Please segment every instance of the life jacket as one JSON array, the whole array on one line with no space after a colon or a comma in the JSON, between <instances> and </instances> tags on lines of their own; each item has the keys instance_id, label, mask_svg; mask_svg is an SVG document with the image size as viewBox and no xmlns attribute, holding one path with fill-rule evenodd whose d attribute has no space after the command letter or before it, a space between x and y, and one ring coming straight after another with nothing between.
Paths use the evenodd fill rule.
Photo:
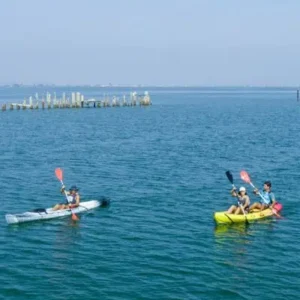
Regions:
<instances>
[{"instance_id":1,"label":"life jacket","mask_svg":"<svg viewBox=\"0 0 300 300\"><path fill-rule=\"evenodd\" d=\"M76 200L77 192L76 194L72 194L67 196L67 204L76 204Z\"/></svg>"}]
</instances>

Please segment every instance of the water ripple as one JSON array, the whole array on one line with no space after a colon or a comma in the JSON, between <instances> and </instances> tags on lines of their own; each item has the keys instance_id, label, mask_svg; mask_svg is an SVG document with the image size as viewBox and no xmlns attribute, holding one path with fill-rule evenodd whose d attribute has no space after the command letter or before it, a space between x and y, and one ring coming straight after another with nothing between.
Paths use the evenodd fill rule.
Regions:
<instances>
[{"instance_id":1,"label":"water ripple","mask_svg":"<svg viewBox=\"0 0 300 300\"><path fill-rule=\"evenodd\" d=\"M300 142L295 138L299 130L299 113L290 93L230 91L205 92L197 90L165 91L152 89L154 106L145 109L137 108L4 112L1 116L0 156L2 171L1 186L2 198L0 246L1 267L0 278L0 295L5 299L136 299L289 299L297 299L299 292L300 260L298 202L300 175L298 157ZM212 216L214 211L228 208L234 201L229 195L230 186L224 174L227 169L231 169L239 186L238 171L246 167L258 186L266 179L272 180L276 196L284 204L283 219L264 220L250 225L215 226ZM98 198L103 195L111 197L111 206L86 213L76 225L68 218L10 226L5 225L4 213L16 213L39 207L49 207L63 200L53 171L58 166L64 168L66 185L78 184L83 200ZM92 93L101 93L96 90L86 91Z\"/></svg>"}]
</instances>

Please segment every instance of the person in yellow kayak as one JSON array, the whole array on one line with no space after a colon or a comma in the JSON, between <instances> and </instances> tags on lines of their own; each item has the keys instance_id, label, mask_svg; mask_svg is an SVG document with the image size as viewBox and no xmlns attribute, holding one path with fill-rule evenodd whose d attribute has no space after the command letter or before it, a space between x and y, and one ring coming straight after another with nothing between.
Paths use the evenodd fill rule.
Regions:
<instances>
[{"instance_id":1,"label":"person in yellow kayak","mask_svg":"<svg viewBox=\"0 0 300 300\"><path fill-rule=\"evenodd\" d=\"M261 192L257 189L254 190L254 194L257 196L261 197L260 202L256 202L252 205L250 206L250 210L256 209L263 210L270 207L271 209L276 203L275 196L273 192L271 190L272 185L270 181L265 181L263 187L263 191Z\"/></svg>"},{"instance_id":2,"label":"person in yellow kayak","mask_svg":"<svg viewBox=\"0 0 300 300\"><path fill-rule=\"evenodd\" d=\"M80 202L80 196L78 192L80 190L76 187L78 186L72 185L68 192L65 191L65 187L64 185L61 189L61 193L64 194L65 192L67 199L66 203L57 204L53 207L53 211L59 210L62 209L74 208L78 206Z\"/></svg>"},{"instance_id":3,"label":"person in yellow kayak","mask_svg":"<svg viewBox=\"0 0 300 300\"><path fill-rule=\"evenodd\" d=\"M244 187L240 187L238 193L235 188L231 190L231 193L232 197L237 197L240 204L241 205L235 206L237 205L232 205L227 211L228 214L233 214L237 215L239 214L243 214L243 211L246 213L249 211L250 201L250 199L248 195L247 196L246 188ZM241 207L244 209L242 210Z\"/></svg>"}]
</instances>

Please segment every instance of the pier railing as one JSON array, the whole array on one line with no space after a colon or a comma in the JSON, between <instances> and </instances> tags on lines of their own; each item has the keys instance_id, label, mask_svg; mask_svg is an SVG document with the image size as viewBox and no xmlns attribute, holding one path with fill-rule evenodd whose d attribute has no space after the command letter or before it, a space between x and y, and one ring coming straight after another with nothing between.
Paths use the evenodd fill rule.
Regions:
<instances>
[{"instance_id":1,"label":"pier railing","mask_svg":"<svg viewBox=\"0 0 300 300\"><path fill-rule=\"evenodd\" d=\"M147 106L152 105L150 96L148 92L144 92L144 95L139 95L135 92L130 93L129 98L124 95L122 97L116 96L108 96L104 95L101 99L91 98L86 99L84 95L78 92L71 93L71 97L67 97L65 93L63 93L61 98L57 98L55 92L53 96L48 92L45 97L39 98L38 94L36 94L34 99L32 96L20 103L15 102L13 103L5 103L1 105L1 110L6 111L7 109L12 110L40 109L48 109L71 108L86 108L90 107L99 108L115 107L136 106Z\"/></svg>"}]
</instances>

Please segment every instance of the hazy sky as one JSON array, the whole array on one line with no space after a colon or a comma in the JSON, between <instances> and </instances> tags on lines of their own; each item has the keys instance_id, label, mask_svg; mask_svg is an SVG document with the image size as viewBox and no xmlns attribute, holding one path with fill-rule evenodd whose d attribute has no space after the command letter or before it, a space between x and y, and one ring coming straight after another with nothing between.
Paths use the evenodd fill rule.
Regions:
<instances>
[{"instance_id":1,"label":"hazy sky","mask_svg":"<svg viewBox=\"0 0 300 300\"><path fill-rule=\"evenodd\" d=\"M146 84L169 85L173 84L190 85L300 85L300 0L294 0L128 0L25 0L7 0L0 3L0 84L18 82L26 84L39 83L72 84Z\"/></svg>"}]
</instances>

